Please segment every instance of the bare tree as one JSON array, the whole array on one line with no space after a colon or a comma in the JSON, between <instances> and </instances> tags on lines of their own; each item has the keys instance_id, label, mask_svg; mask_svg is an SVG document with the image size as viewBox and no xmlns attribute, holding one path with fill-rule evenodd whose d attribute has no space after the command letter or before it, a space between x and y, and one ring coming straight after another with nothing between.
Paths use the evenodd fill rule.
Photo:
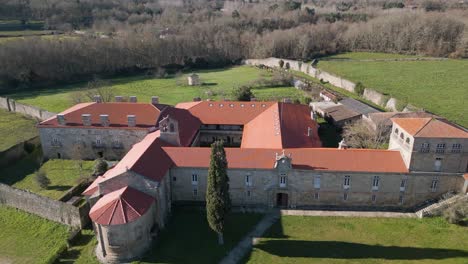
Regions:
<instances>
[{"instance_id":1,"label":"bare tree","mask_svg":"<svg viewBox=\"0 0 468 264\"><path fill-rule=\"evenodd\" d=\"M359 120L354 122L347 124L343 127L343 132L342 136L345 141L349 147L356 148L382 149L387 147L389 135L388 131L382 125L378 125L375 130L371 128L362 120Z\"/></svg>"},{"instance_id":2,"label":"bare tree","mask_svg":"<svg viewBox=\"0 0 468 264\"><path fill-rule=\"evenodd\" d=\"M85 94L88 99L92 101L96 95L100 96L102 102L110 102L114 99L114 94L109 82L97 79L92 81L88 82L88 85L87 85Z\"/></svg>"}]
</instances>

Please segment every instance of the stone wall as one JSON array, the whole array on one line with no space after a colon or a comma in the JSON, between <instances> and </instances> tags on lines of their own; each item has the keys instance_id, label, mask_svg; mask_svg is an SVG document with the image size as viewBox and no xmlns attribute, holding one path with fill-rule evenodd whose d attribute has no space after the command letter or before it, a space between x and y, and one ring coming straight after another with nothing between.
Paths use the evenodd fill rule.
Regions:
<instances>
[{"instance_id":1,"label":"stone wall","mask_svg":"<svg viewBox=\"0 0 468 264\"><path fill-rule=\"evenodd\" d=\"M36 107L19 103L12 99L3 97L0 97L0 108L6 109L7 111L19 113L35 118L41 120L45 120L50 118L56 115L56 113L53 113Z\"/></svg>"},{"instance_id":2,"label":"stone wall","mask_svg":"<svg viewBox=\"0 0 468 264\"><path fill-rule=\"evenodd\" d=\"M89 207L82 207L83 209L73 206L73 205L58 201L45 197L36 194L28 191L19 189L0 183L0 204L4 204L10 207L16 208L39 216L44 218L70 226L80 228L85 226L88 218L87 215L89 212Z\"/></svg>"},{"instance_id":3,"label":"stone wall","mask_svg":"<svg viewBox=\"0 0 468 264\"><path fill-rule=\"evenodd\" d=\"M33 138L17 144L13 146L6 150L0 152L0 167L10 164L20 159L26 155L27 155L27 153L25 149L25 145L30 144L32 144L38 146L40 143L39 136L38 138L37 136Z\"/></svg>"},{"instance_id":4,"label":"stone wall","mask_svg":"<svg viewBox=\"0 0 468 264\"><path fill-rule=\"evenodd\" d=\"M289 63L290 65L290 69L302 72L314 78L328 82L334 86L341 88L354 93L356 84L353 82L330 73L313 67L309 64L303 62L292 60L283 59L284 64ZM397 111L397 99L393 98L376 91L372 89L366 88L362 97L391 111ZM279 67L279 61L282 59L270 57L272 58L260 59L249 59L244 61L245 64L254 66L263 65L270 67ZM403 109L399 109L400 111Z\"/></svg>"}]
</instances>

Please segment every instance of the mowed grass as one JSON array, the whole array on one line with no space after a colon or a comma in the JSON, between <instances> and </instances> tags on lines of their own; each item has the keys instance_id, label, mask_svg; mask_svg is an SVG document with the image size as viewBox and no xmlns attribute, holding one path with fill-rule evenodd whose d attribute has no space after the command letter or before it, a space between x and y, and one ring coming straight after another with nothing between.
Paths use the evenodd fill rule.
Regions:
<instances>
[{"instance_id":1,"label":"mowed grass","mask_svg":"<svg viewBox=\"0 0 468 264\"><path fill-rule=\"evenodd\" d=\"M23 115L6 111L7 110L0 109L0 151L3 151L19 143L32 138L38 135L37 130L35 126L37 122L33 119L27 117Z\"/></svg>"},{"instance_id":2,"label":"mowed grass","mask_svg":"<svg viewBox=\"0 0 468 264\"><path fill-rule=\"evenodd\" d=\"M231 98L233 88L247 84L252 81L259 78L271 78L270 74L253 67L242 66L223 69L213 70L196 71L204 85L198 86L189 86L185 84L187 79L187 74L178 77L158 78L143 76L126 77L110 79L113 95L131 96L134 95L138 97L138 102L150 102L152 96L160 96L160 103L171 104L175 105L180 102L188 101L192 101L194 97L200 97L203 99L216 99ZM37 90L13 93L7 95L18 100L19 102L39 107L54 112L59 112L68 108L73 105L72 95L78 91L85 91L87 83L76 84ZM253 89L254 95L262 100L276 100L284 97L288 97L293 99L302 99L304 95L303 92L292 87L277 87L275 88L263 88Z\"/></svg>"},{"instance_id":3,"label":"mowed grass","mask_svg":"<svg viewBox=\"0 0 468 264\"><path fill-rule=\"evenodd\" d=\"M0 263L47 263L60 253L67 246L68 228L64 225L49 221L34 215L0 205Z\"/></svg>"},{"instance_id":4,"label":"mowed grass","mask_svg":"<svg viewBox=\"0 0 468 264\"><path fill-rule=\"evenodd\" d=\"M379 264L393 263L422 264L431 263L454 264L466 264L468 260L468 228L447 223L443 218L436 218L415 219L408 218L363 218L321 217L284 216L271 227L257 245L255 245L251 254L244 259L249 264L266 263L272 264L281 263L320 263L329 264L340 263Z\"/></svg>"},{"instance_id":5,"label":"mowed grass","mask_svg":"<svg viewBox=\"0 0 468 264\"><path fill-rule=\"evenodd\" d=\"M371 88L429 111L447 118L463 126L468 127L468 108L466 104L468 100L468 60L459 60L447 59L449 60L411 61L366 61L344 60L323 60L318 63L318 67L326 71L331 72L355 82L361 81L366 87ZM348 53L336 57L345 57L362 59L374 57L378 55L367 56L370 53ZM333 59L334 55L329 58ZM386 55L379 55L385 57Z\"/></svg>"},{"instance_id":6,"label":"mowed grass","mask_svg":"<svg viewBox=\"0 0 468 264\"><path fill-rule=\"evenodd\" d=\"M71 241L71 245L65 253L60 256L56 262L56 264L64 263L85 264L100 264L95 255L95 249L97 245L97 241L92 229L83 229L79 235Z\"/></svg>"},{"instance_id":7,"label":"mowed grass","mask_svg":"<svg viewBox=\"0 0 468 264\"><path fill-rule=\"evenodd\" d=\"M251 231L263 215L259 214L241 213L233 213L229 215L224 236L225 240L225 244L221 246L217 244L217 234L210 229L206 220L205 212L197 209L178 208L176 207L166 229L162 230L155 244L149 251L140 263L218 263L247 233Z\"/></svg>"},{"instance_id":8,"label":"mowed grass","mask_svg":"<svg viewBox=\"0 0 468 264\"><path fill-rule=\"evenodd\" d=\"M82 177L87 177L93 173L93 161L83 161L83 169L80 171L77 161L71 160L49 160L41 166L39 164L39 154L35 152L8 167L7 167L0 170L0 182L7 184L20 189L28 190L37 194L54 199L58 199L68 190L77 184ZM50 181L50 185L44 189L39 186L35 179L35 172L42 169L46 174Z\"/></svg>"}]
</instances>

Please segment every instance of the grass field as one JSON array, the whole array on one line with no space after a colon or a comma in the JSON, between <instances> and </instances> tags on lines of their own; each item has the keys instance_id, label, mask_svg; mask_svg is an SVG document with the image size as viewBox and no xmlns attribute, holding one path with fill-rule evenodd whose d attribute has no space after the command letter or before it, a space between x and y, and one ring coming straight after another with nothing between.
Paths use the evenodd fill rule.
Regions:
<instances>
[{"instance_id":1,"label":"grass field","mask_svg":"<svg viewBox=\"0 0 468 264\"><path fill-rule=\"evenodd\" d=\"M38 161L39 155L36 151L23 159L6 168L0 169L0 182L13 186L20 189L24 189L53 199L58 199L68 190L77 184L81 176L86 177L92 173L93 169L93 161L83 161L83 169L80 174L77 163L72 160L49 160L40 167ZM51 183L48 188L44 189L39 187L35 180L35 171L40 170L45 171Z\"/></svg>"},{"instance_id":2,"label":"grass field","mask_svg":"<svg viewBox=\"0 0 468 264\"><path fill-rule=\"evenodd\" d=\"M281 263L321 263L332 264L337 263L382 264L391 263L424 264L429 263L452 264L466 264L468 259L468 228L447 223L443 218L410 219L382 218L305 217L299 216L283 216L280 221L274 224L254 248L251 254L244 259L249 264L266 263L272 264Z\"/></svg>"},{"instance_id":3,"label":"grass field","mask_svg":"<svg viewBox=\"0 0 468 264\"><path fill-rule=\"evenodd\" d=\"M355 53L348 53L340 55L328 57L318 63L319 68L336 74L355 82L361 81L365 86L387 94L416 106L445 117L461 125L468 127L468 108L466 104L468 97L468 60L450 60L408 61L357 61L355 60L382 58L393 58L397 55L389 54ZM350 58L350 60L344 60L341 58ZM336 60L332 59L340 58Z\"/></svg>"},{"instance_id":4,"label":"grass field","mask_svg":"<svg viewBox=\"0 0 468 264\"><path fill-rule=\"evenodd\" d=\"M71 242L71 246L64 254L60 256L56 262L56 264L64 264L68 263L81 264L99 264L94 251L97 244L97 241L93 230L89 229L83 229L79 235Z\"/></svg>"},{"instance_id":5,"label":"grass field","mask_svg":"<svg viewBox=\"0 0 468 264\"><path fill-rule=\"evenodd\" d=\"M150 250L140 263L218 263L240 240L243 236L247 234L262 217L264 215L258 214L250 214L234 213L229 216L225 232L225 243L222 247L217 244L217 235L209 229L205 213L196 209L176 208L167 228L161 232L156 244Z\"/></svg>"},{"instance_id":6,"label":"grass field","mask_svg":"<svg viewBox=\"0 0 468 264\"><path fill-rule=\"evenodd\" d=\"M59 253L62 249L66 248L68 235L68 229L67 227L18 210L0 206L0 263L47 263Z\"/></svg>"},{"instance_id":7,"label":"grass field","mask_svg":"<svg viewBox=\"0 0 468 264\"><path fill-rule=\"evenodd\" d=\"M175 104L185 101L192 101L194 97L217 99L221 99L225 97L230 98L231 94L233 88L246 84L261 77L270 78L267 72L252 67L244 66L215 70L197 71L205 85L199 86L188 86L183 84L186 79L187 74L180 77L162 78L155 78L142 76L115 78L110 80L112 89L114 95L130 96L133 95L137 96L139 102L150 102L152 96L160 96L160 103ZM71 85L24 92L12 93L8 95L22 103L33 105L54 112L59 112L73 105L71 97L74 92L84 90L87 83L80 83ZM285 97L289 97L293 99L303 99L303 92L292 87L279 87L277 88L263 88L253 89L254 94L259 100L277 99Z\"/></svg>"},{"instance_id":8,"label":"grass field","mask_svg":"<svg viewBox=\"0 0 468 264\"><path fill-rule=\"evenodd\" d=\"M0 109L0 151L3 151L21 142L32 138L38 135L38 133L35 127L36 123L36 120L30 119L23 115L10 112Z\"/></svg>"}]
</instances>

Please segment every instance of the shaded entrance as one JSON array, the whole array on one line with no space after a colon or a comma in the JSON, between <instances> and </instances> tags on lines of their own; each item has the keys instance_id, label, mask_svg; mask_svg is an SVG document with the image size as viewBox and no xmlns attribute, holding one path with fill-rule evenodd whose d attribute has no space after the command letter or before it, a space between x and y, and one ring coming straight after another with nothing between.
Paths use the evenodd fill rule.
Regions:
<instances>
[{"instance_id":1,"label":"shaded entrance","mask_svg":"<svg viewBox=\"0 0 468 264\"><path fill-rule=\"evenodd\" d=\"M276 206L279 207L286 208L288 205L288 194L286 193L277 193L276 198Z\"/></svg>"}]
</instances>

